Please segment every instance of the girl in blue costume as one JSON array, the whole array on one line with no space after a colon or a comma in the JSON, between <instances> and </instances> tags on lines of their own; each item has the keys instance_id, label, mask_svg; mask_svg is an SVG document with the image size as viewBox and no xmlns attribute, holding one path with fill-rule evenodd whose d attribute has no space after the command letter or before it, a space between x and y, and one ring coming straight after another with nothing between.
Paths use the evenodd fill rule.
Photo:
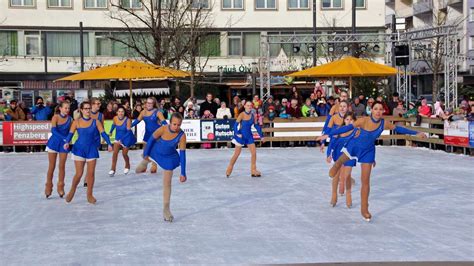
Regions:
<instances>
[{"instance_id":1,"label":"girl in blue costume","mask_svg":"<svg viewBox=\"0 0 474 266\"><path fill-rule=\"evenodd\" d=\"M263 144L264 138L261 127L256 122L255 124L256 119L254 113L252 113L253 105L251 101L247 101L244 106L245 110L244 112L240 113L234 125L234 136L232 141L235 145L235 150L233 155L230 161L226 171L226 176L230 177L234 166L242 150L242 146L247 145L251 153L251 177L260 177L261 173L257 170L256 163L256 146L255 146L252 132L251 129L253 124L257 130Z\"/></svg>"},{"instance_id":2,"label":"girl in blue costume","mask_svg":"<svg viewBox=\"0 0 474 266\"><path fill-rule=\"evenodd\" d=\"M351 194L352 182L351 173L352 169L356 164L356 160L352 160L345 162L342 168L339 172L333 179L332 185L332 189L331 206L335 207L337 200L337 186L339 182L341 188L345 183L346 193L346 206L351 209L352 205L352 198ZM342 150L347 142L356 134L357 130L351 130L351 131L338 135L331 135L331 144L333 140L337 140L336 146L334 144L333 151L334 157L336 161L342 155ZM344 125L349 125L353 124L356 119L356 115L352 112L348 112L343 116ZM341 102L341 108L342 106L345 101ZM343 179L340 183L338 179ZM344 187L342 187L342 188L344 192Z\"/></svg>"},{"instance_id":3,"label":"girl in blue costume","mask_svg":"<svg viewBox=\"0 0 474 266\"><path fill-rule=\"evenodd\" d=\"M340 103L335 103L331 108L328 115L326 117L325 123L323 129L323 135L326 134L326 131L329 130L328 124L333 115L339 112ZM348 99L348 93L345 91L341 91L340 93L340 97L337 99L335 100L343 101L347 101ZM325 144L323 141L320 148L321 152L324 152Z\"/></svg>"},{"instance_id":4,"label":"girl in blue costume","mask_svg":"<svg viewBox=\"0 0 474 266\"><path fill-rule=\"evenodd\" d=\"M70 104L67 102L61 102L57 109L57 113L52 118L52 128L51 130L52 134L47 143L47 147L49 164L46 181L45 190L46 199L51 196L53 187L53 177L57 158L59 153L59 171L57 187L57 192L61 198L64 196L65 192L64 193L65 168L67 157L69 150L64 148L65 141L70 129L72 122L72 118L68 115L70 110Z\"/></svg>"},{"instance_id":5,"label":"girl in blue costume","mask_svg":"<svg viewBox=\"0 0 474 266\"><path fill-rule=\"evenodd\" d=\"M81 118L80 118L73 122L63 148L68 149L73 136L76 131L78 132L78 138L73 146L72 152L75 165L75 173L70 190L66 197L66 202L71 202L74 196L76 189L82 177L86 163L87 165L86 179L88 184L87 189L87 201L92 204L96 204L96 200L93 195L93 190L95 178L95 173L96 161L99 157L98 147L95 138L95 131L98 130L108 145L108 151L112 152L112 145L108 136L104 131L102 124L91 118L91 104L87 101L80 103L80 108Z\"/></svg>"},{"instance_id":6,"label":"girl in blue costume","mask_svg":"<svg viewBox=\"0 0 474 266\"><path fill-rule=\"evenodd\" d=\"M187 180L186 173L186 134L180 129L183 118L180 113L173 113L170 119L170 125L161 127L154 132L148 141L147 146L143 153L144 159L140 164L146 164L150 159L156 163L164 170L163 175L163 216L165 221L172 222L174 218L170 210L171 182L174 169L180 166L181 170L180 177L180 182L184 182ZM179 155L176 149L177 145L179 149Z\"/></svg>"},{"instance_id":7,"label":"girl in blue costume","mask_svg":"<svg viewBox=\"0 0 474 266\"><path fill-rule=\"evenodd\" d=\"M122 149L122 153L125 163L124 174L128 174L130 169L130 162L128 154L129 148L136 143L136 138L131 129L131 122L129 118L125 116L125 108L121 105L117 110L117 115L114 117L112 126L110 130L109 135L111 135L115 128L116 132L115 139L113 149L113 153L111 170L109 172L109 176L113 177L115 175L118 156L121 147Z\"/></svg>"},{"instance_id":8,"label":"girl in blue costume","mask_svg":"<svg viewBox=\"0 0 474 266\"><path fill-rule=\"evenodd\" d=\"M131 127L135 126L143 120L145 123L145 134L143 140L145 142L144 147L145 151L148 141L155 131L163 125L167 124L166 120L161 112L157 108L157 103L155 97L149 97L146 101L145 108L140 114L138 118L132 123ZM141 173L146 172L147 164L140 164L136 169L136 173ZM157 169L157 165L153 161L150 171L152 173L156 173Z\"/></svg>"},{"instance_id":9,"label":"girl in blue costume","mask_svg":"<svg viewBox=\"0 0 474 266\"><path fill-rule=\"evenodd\" d=\"M95 120L96 120L96 123L100 123L103 128L104 122L104 117L102 113L100 111L101 103L99 99L92 96L91 101L91 108L90 117ZM96 129L93 137L95 141L97 147L100 151L101 145L101 136L99 131L97 130ZM84 180L84 187L87 187L87 180Z\"/></svg>"},{"instance_id":10,"label":"girl in blue costume","mask_svg":"<svg viewBox=\"0 0 474 266\"><path fill-rule=\"evenodd\" d=\"M361 165L361 214L366 221L370 221L371 215L368 209L368 200L370 189L370 176L373 165L375 162L375 142L384 130L392 130L400 134L405 134L416 135L423 138L427 138L424 133L397 126L389 122L386 123L382 117L384 110L383 104L377 101L373 104L371 116L359 118L354 124L339 128L330 132L331 135L346 133L356 128L358 129L354 136L350 139L342 150L344 152L335 163L328 173L333 178L344 164L352 159L356 159ZM322 137L328 137L327 135Z\"/></svg>"}]
</instances>

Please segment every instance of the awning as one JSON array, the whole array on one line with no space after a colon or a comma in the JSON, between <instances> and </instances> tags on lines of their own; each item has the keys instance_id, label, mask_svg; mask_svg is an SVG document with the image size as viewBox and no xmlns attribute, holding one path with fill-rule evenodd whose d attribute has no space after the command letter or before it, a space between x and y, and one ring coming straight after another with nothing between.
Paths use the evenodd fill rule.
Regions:
<instances>
[{"instance_id":1,"label":"awning","mask_svg":"<svg viewBox=\"0 0 474 266\"><path fill-rule=\"evenodd\" d=\"M132 92L133 94L138 95L146 95L155 94L159 95L164 94L170 94L170 89L168 88L134 88ZM114 96L118 97L122 97L129 96L129 90L115 90L114 92Z\"/></svg>"}]
</instances>

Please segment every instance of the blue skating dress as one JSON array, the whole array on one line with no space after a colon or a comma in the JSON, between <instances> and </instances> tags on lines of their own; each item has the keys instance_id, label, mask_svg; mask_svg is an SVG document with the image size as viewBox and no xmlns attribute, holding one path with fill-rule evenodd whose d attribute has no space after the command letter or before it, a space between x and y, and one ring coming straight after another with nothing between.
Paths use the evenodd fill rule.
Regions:
<instances>
[{"instance_id":1,"label":"blue skating dress","mask_svg":"<svg viewBox=\"0 0 474 266\"><path fill-rule=\"evenodd\" d=\"M126 116L123 121L122 125L117 125L114 123L112 128L110 132L112 132L115 127L116 132L115 139L116 141L120 141L122 146L128 148L132 146L136 143L137 140L135 136L132 131L132 130L127 129L127 122L128 118Z\"/></svg>"},{"instance_id":2,"label":"blue skating dress","mask_svg":"<svg viewBox=\"0 0 474 266\"><path fill-rule=\"evenodd\" d=\"M143 140L144 142L148 142L149 138L152 137L153 133L159 128L160 128L161 124L157 116L158 110L156 110L149 116L143 116L143 120L145 123L145 132Z\"/></svg>"},{"instance_id":3,"label":"blue skating dress","mask_svg":"<svg viewBox=\"0 0 474 266\"><path fill-rule=\"evenodd\" d=\"M54 127L52 129L52 134L47 143L47 148L48 152L64 153L68 153L70 151L65 149L64 150L65 139L66 139L70 129L72 123L72 119L70 116L66 116L68 117L66 123L62 124L58 124Z\"/></svg>"},{"instance_id":4,"label":"blue skating dress","mask_svg":"<svg viewBox=\"0 0 474 266\"><path fill-rule=\"evenodd\" d=\"M74 143L73 147L72 152L74 156L79 157L78 159L82 159L91 160L99 158L99 154L96 140L95 135L98 130L96 124L97 121L94 119L89 127L83 128L78 127L77 129L78 137L77 141ZM85 121L89 121L82 118Z\"/></svg>"},{"instance_id":5,"label":"blue skating dress","mask_svg":"<svg viewBox=\"0 0 474 266\"><path fill-rule=\"evenodd\" d=\"M342 150L347 144L355 135L357 131L357 129L355 129L347 136L341 137L341 136L337 138L338 140L337 145L334 147L333 156L337 156L337 159L334 159L335 162L343 153ZM345 166L353 167L356 166L356 162L355 158L344 163L344 167Z\"/></svg>"},{"instance_id":6,"label":"blue skating dress","mask_svg":"<svg viewBox=\"0 0 474 266\"><path fill-rule=\"evenodd\" d=\"M151 142L150 147L146 146L146 151L144 152L145 156L148 156L164 170L173 170L179 166L180 166L180 157L176 149L180 141L180 140L184 133L184 131L180 130L176 137L170 140L164 140L163 138L159 138L156 142ZM171 132L169 128L167 129Z\"/></svg>"},{"instance_id":7,"label":"blue skating dress","mask_svg":"<svg viewBox=\"0 0 474 266\"><path fill-rule=\"evenodd\" d=\"M368 131L360 128L360 132L359 136L350 139L342 150L348 157L352 159L356 159L360 163L375 163L375 150L376 152L375 142L382 133L384 129L384 119L381 119L378 128L372 131ZM379 121L375 121L371 116L372 121L376 123Z\"/></svg>"},{"instance_id":8,"label":"blue skating dress","mask_svg":"<svg viewBox=\"0 0 474 266\"><path fill-rule=\"evenodd\" d=\"M96 127L96 131L94 135L94 137L93 135L96 145L96 147L99 148L101 147L101 138L100 133ZM102 113L98 112L98 114L98 118L96 120L100 122L102 121ZM93 115L97 114L97 113L93 113L91 112Z\"/></svg>"},{"instance_id":9,"label":"blue skating dress","mask_svg":"<svg viewBox=\"0 0 474 266\"><path fill-rule=\"evenodd\" d=\"M341 155L341 150L343 147L345 143L340 141L339 140L339 136L337 135L333 135L335 136L331 136L331 141L330 139L329 145L327 149L327 157L331 156L335 162ZM326 127L325 131L323 128L323 132L327 131L331 131L337 129L341 127L341 125L334 124L331 128ZM338 113L336 114L343 119L343 117Z\"/></svg>"},{"instance_id":10,"label":"blue skating dress","mask_svg":"<svg viewBox=\"0 0 474 266\"><path fill-rule=\"evenodd\" d=\"M245 145L254 144L254 140L252 130L252 124L255 127L260 137L260 138L264 138L263 133L261 128L260 125L254 123L253 115L252 114L252 118L248 120L243 120L243 118L239 124L236 120L234 126L234 135L232 141L235 145L241 146ZM239 129L239 125L240 123L240 127ZM237 136L240 135L242 136Z\"/></svg>"}]
</instances>

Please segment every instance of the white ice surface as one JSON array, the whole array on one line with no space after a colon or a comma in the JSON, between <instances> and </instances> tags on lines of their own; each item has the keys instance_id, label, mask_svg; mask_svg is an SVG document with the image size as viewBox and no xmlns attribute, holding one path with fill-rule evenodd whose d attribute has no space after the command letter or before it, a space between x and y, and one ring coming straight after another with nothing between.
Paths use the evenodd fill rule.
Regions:
<instances>
[{"instance_id":1,"label":"white ice surface","mask_svg":"<svg viewBox=\"0 0 474 266\"><path fill-rule=\"evenodd\" d=\"M370 209L375 219L369 223L362 220L359 209L359 169L353 171L357 181L353 196L353 209L346 209L343 197L335 208L329 207L330 181L327 175L328 166L323 160L323 155L315 148L258 149L258 165L264 177L250 178L250 154L244 150L230 179L225 179L225 169L234 149L210 150L188 150L188 182L180 184L177 177L179 170L175 171L171 208L176 220L170 224L162 220L161 170L157 174L123 175L123 164L119 156L118 175L108 178L111 154L102 151L97 167L95 193L98 203L94 206L86 202L84 188L79 187L72 204L67 204L54 193L48 201L43 195L48 154L0 154L0 264L44 265L55 264L87 265L92 264L149 264L164 263L177 264L212 263L223 264L374 261L474 261L474 158L435 151L402 147L377 147L377 166L372 173L370 203ZM67 160L66 191L70 188L73 171L72 160ZM138 150L131 153L133 169L141 158Z\"/></svg>"}]
</instances>

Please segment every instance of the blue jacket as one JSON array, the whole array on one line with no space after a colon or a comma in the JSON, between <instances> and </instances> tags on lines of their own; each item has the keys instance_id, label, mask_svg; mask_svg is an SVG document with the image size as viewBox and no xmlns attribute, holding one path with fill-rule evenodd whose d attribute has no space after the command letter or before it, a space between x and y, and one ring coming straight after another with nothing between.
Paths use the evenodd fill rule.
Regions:
<instances>
[{"instance_id":1,"label":"blue jacket","mask_svg":"<svg viewBox=\"0 0 474 266\"><path fill-rule=\"evenodd\" d=\"M48 120L49 115L51 114L51 111L50 107L47 106L41 107L34 106L31 112L33 116L34 114L34 120L42 121L43 120Z\"/></svg>"}]
</instances>

